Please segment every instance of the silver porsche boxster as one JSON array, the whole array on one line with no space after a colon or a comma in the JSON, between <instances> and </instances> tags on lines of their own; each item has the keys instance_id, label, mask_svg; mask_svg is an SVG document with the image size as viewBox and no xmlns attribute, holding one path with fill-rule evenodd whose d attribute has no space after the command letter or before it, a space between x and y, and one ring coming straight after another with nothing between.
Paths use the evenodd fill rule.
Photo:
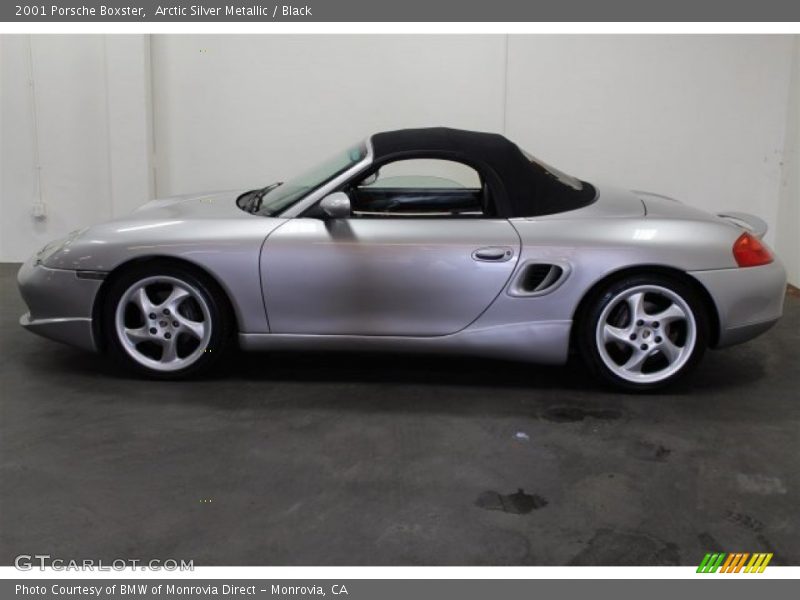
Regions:
<instances>
[{"instance_id":1,"label":"silver porsche boxster","mask_svg":"<svg viewBox=\"0 0 800 600\"><path fill-rule=\"evenodd\" d=\"M17 281L30 312L21 317L21 325L46 337L111 356L145 376L175 379L203 373L234 350L347 350L467 354L549 364L564 364L572 351L579 354L591 372L610 383L632 390L646 390L670 383L696 366L707 347L720 348L748 340L767 330L781 316L786 283L785 270L762 240L767 225L759 218L744 213L707 214L660 195L592 185L546 165L500 135L439 128L377 133L293 179L248 191L186 196L148 202L128 216L75 232L45 247L22 266Z\"/></svg>"}]
</instances>

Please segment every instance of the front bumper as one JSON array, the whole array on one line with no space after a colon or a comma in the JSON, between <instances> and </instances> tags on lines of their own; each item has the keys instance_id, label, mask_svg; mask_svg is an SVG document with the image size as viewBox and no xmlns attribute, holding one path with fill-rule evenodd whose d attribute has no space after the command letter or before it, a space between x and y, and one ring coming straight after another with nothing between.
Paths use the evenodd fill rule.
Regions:
<instances>
[{"instance_id":1,"label":"front bumper","mask_svg":"<svg viewBox=\"0 0 800 600\"><path fill-rule=\"evenodd\" d=\"M98 351L92 325L92 311L94 300L103 281L95 279L82 279L77 277L76 271L49 268L35 262L35 258L31 258L20 268L17 278L20 292L29 312L20 318L20 324L27 329L47 338L92 351Z\"/></svg>"},{"instance_id":2,"label":"front bumper","mask_svg":"<svg viewBox=\"0 0 800 600\"><path fill-rule=\"evenodd\" d=\"M719 338L715 347L724 347L748 341L772 327L782 315L787 282L785 269L778 259L767 265L752 267L690 272L709 292L716 306L720 325Z\"/></svg>"}]
</instances>

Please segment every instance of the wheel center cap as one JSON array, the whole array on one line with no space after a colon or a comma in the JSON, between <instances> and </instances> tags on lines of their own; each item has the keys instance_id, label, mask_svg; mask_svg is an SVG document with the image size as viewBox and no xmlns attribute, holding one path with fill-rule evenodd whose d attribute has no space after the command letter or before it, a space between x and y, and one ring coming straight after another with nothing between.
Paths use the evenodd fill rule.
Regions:
<instances>
[{"instance_id":1,"label":"wheel center cap","mask_svg":"<svg viewBox=\"0 0 800 600\"><path fill-rule=\"evenodd\" d=\"M641 334L644 339L649 338L651 334L651 331L648 329L644 329Z\"/></svg>"}]
</instances>

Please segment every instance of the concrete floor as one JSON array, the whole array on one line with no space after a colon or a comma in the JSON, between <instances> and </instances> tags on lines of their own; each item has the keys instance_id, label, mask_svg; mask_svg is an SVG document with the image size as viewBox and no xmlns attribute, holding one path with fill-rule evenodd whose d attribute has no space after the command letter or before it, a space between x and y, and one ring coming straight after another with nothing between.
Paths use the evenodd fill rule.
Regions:
<instances>
[{"instance_id":1,"label":"concrete floor","mask_svg":"<svg viewBox=\"0 0 800 600\"><path fill-rule=\"evenodd\" d=\"M18 553L44 553L64 558L193 558L196 565L431 565L698 564L706 551L774 551L773 564L800 564L800 297L789 297L783 322L759 340L734 348L709 354L690 382L668 394L644 397L618 395L600 388L579 369L538 367L482 360L350 355L246 355L226 377L185 383L157 383L129 378L102 359L34 336L17 326L23 307L14 282L15 265L1 265L0 272L0 564L10 564Z\"/></svg>"}]
</instances>

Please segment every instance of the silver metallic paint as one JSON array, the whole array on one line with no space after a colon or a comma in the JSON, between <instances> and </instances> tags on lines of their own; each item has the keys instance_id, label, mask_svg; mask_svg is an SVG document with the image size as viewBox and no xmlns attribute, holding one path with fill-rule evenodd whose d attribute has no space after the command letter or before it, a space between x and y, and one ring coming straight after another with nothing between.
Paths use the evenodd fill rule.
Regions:
<instances>
[{"instance_id":1,"label":"silver metallic paint","mask_svg":"<svg viewBox=\"0 0 800 600\"><path fill-rule=\"evenodd\" d=\"M262 244L271 231L287 220L251 215L240 210L235 203L238 192L223 192L199 196L152 201L125 217L94 226L64 249L53 254L44 262L47 267L61 269L84 269L110 272L131 260L158 257L170 257L184 260L205 270L218 282L231 300L241 331L269 332L261 291L259 268L259 257Z\"/></svg>"},{"instance_id":2,"label":"silver metallic paint","mask_svg":"<svg viewBox=\"0 0 800 600\"><path fill-rule=\"evenodd\" d=\"M97 349L93 338L91 317L93 302L102 281L96 280L78 279L74 270L55 269L35 264L37 258L31 257L19 270L17 277L20 292L29 312L20 318L21 325L34 332L49 338L92 351Z\"/></svg>"},{"instance_id":3,"label":"silver metallic paint","mask_svg":"<svg viewBox=\"0 0 800 600\"><path fill-rule=\"evenodd\" d=\"M689 274L700 282L709 293L716 306L720 322L720 338L716 347L724 347L747 341L769 329L782 315L784 298L786 291L786 273L782 264L777 260L771 264L755 267L698 271L690 271Z\"/></svg>"},{"instance_id":4,"label":"silver metallic paint","mask_svg":"<svg viewBox=\"0 0 800 600\"><path fill-rule=\"evenodd\" d=\"M383 336L276 334L239 334L240 346L246 350L327 350L350 351L380 351L418 353L474 355L542 364L563 364L567 359L568 346L560 342L568 338L572 321L550 322L539 321L484 327L471 326L454 334L438 336Z\"/></svg>"},{"instance_id":5,"label":"silver metallic paint","mask_svg":"<svg viewBox=\"0 0 800 600\"><path fill-rule=\"evenodd\" d=\"M520 243L517 233L506 219L331 219L295 218L276 229L266 240L261 262L263 290L272 333L342 335L431 336L452 334L465 328L487 308L509 280L519 255ZM511 252L510 260L492 261L476 260L471 256L476 249L497 246Z\"/></svg>"},{"instance_id":6,"label":"silver metallic paint","mask_svg":"<svg viewBox=\"0 0 800 600\"><path fill-rule=\"evenodd\" d=\"M351 214L351 203L349 197L343 192L335 192L324 197L320 202L320 206L325 214L330 218L348 218Z\"/></svg>"},{"instance_id":7,"label":"silver metallic paint","mask_svg":"<svg viewBox=\"0 0 800 600\"><path fill-rule=\"evenodd\" d=\"M720 345L737 343L755 336L780 318L786 276L779 261L761 267L737 268L730 248L743 230L728 221L661 196L598 185L598 201L579 210L533 218L494 220L359 219L326 221L296 217L370 165L373 152L369 143L367 156L348 171L325 184L275 218L250 215L235 207L236 191L152 201L126 217L92 227L68 240L36 266L33 258L20 269L19 286L31 312L20 321L34 332L89 349L97 349L91 328L92 306L102 281L76 278L75 270L110 272L136 258L171 257L197 265L214 277L233 303L243 348L324 348L467 353L556 364L566 360L573 317L583 295L606 276L630 267L667 267L687 273L706 287L718 310L721 329ZM566 270L559 284L538 295L514 295L522 269L530 261L557 264ZM487 245L511 248L513 259L501 262L472 260L472 252Z\"/></svg>"}]
</instances>

